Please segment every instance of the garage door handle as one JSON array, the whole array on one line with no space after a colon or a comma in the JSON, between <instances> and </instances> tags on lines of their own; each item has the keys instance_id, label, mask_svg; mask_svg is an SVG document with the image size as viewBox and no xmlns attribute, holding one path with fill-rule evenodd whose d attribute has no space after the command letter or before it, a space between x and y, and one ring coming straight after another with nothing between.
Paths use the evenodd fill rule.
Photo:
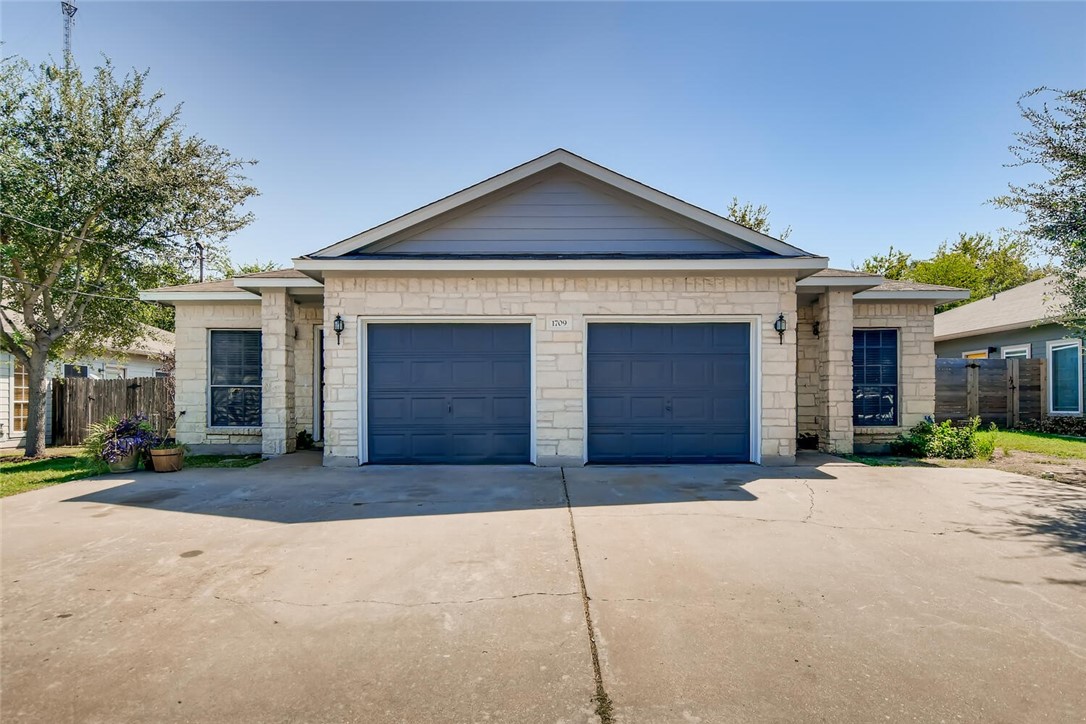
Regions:
<instances>
[{"instance_id":1,"label":"garage door handle","mask_svg":"<svg viewBox=\"0 0 1086 724\"><path fill-rule=\"evenodd\" d=\"M452 413L452 409L453 407L451 401L449 404L448 402L447 409L448 413L450 414Z\"/></svg>"}]
</instances>

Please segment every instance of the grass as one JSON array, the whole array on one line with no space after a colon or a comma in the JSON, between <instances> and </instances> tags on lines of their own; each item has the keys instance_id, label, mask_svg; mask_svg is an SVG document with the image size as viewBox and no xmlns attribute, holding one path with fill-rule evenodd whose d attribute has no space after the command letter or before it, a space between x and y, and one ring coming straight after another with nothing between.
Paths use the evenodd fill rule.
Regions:
<instances>
[{"instance_id":1,"label":"grass","mask_svg":"<svg viewBox=\"0 0 1086 724\"><path fill-rule=\"evenodd\" d=\"M1044 433L1020 431L1000 431L979 433L986 435L994 435L995 449L1002 450L1007 454L1012 454L1016 451L1026 452L1066 459L1086 459L1086 439L1062 436Z\"/></svg>"},{"instance_id":2,"label":"grass","mask_svg":"<svg viewBox=\"0 0 1086 724\"><path fill-rule=\"evenodd\" d=\"M20 456L0 456L0 497L5 497L58 484L102 474L102 470L78 454L78 448L50 448L43 458L27 460ZM188 455L185 459L185 468L240 468L252 466L262 461L261 455Z\"/></svg>"}]
</instances>

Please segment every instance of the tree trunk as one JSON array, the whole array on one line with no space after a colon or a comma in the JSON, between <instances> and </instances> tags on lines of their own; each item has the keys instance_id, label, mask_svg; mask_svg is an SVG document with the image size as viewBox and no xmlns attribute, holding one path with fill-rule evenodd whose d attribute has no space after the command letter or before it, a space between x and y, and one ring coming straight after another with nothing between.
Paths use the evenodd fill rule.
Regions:
<instances>
[{"instance_id":1,"label":"tree trunk","mask_svg":"<svg viewBox=\"0 0 1086 724\"><path fill-rule=\"evenodd\" d=\"M46 449L46 418L48 387L49 380L47 374L48 356L45 350L35 349L30 357L30 362L27 367L29 390L29 406L26 433L26 440L25 457L36 457L44 454Z\"/></svg>"}]
</instances>

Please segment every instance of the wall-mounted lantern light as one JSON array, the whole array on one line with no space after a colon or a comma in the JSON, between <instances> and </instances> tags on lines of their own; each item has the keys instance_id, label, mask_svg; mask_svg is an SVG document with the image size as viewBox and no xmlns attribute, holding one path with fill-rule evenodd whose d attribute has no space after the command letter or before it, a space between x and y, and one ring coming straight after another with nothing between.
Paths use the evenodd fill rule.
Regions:
<instances>
[{"instance_id":1,"label":"wall-mounted lantern light","mask_svg":"<svg viewBox=\"0 0 1086 724\"><path fill-rule=\"evenodd\" d=\"M783 340L784 334L787 328L787 322L783 313L780 313L774 324L774 330L779 334L780 340L780 344L783 345Z\"/></svg>"},{"instance_id":2,"label":"wall-mounted lantern light","mask_svg":"<svg viewBox=\"0 0 1086 724\"><path fill-rule=\"evenodd\" d=\"M813 324L813 336L817 338L820 336L820 321L814 321Z\"/></svg>"},{"instance_id":3,"label":"wall-mounted lantern light","mask_svg":"<svg viewBox=\"0 0 1086 724\"><path fill-rule=\"evenodd\" d=\"M337 314L334 320L333 325L333 329L336 335L337 344L340 344L340 339L342 334L345 329L345 323L341 316L342 315Z\"/></svg>"}]
</instances>

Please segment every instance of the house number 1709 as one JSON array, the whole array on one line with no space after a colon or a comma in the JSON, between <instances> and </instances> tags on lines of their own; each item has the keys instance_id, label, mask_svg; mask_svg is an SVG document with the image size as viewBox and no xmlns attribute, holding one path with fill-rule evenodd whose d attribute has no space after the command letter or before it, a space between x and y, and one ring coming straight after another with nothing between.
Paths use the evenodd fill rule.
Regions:
<instances>
[{"instance_id":1,"label":"house number 1709","mask_svg":"<svg viewBox=\"0 0 1086 724\"><path fill-rule=\"evenodd\" d=\"M551 318L549 321L549 329L556 330L562 330L571 328L571 318Z\"/></svg>"}]
</instances>

